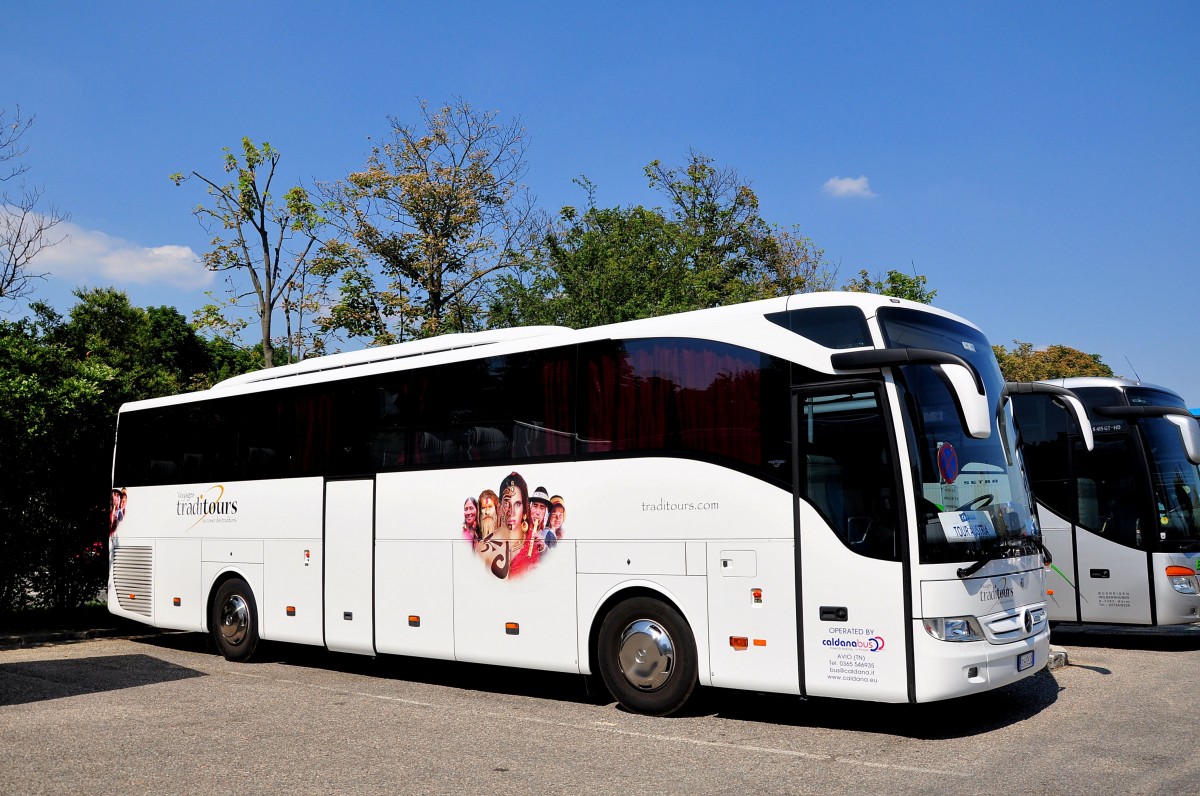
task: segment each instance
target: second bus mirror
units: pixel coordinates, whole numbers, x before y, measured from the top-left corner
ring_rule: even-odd
[[[1178,427],[1188,459],[1193,464],[1200,464],[1200,424],[1194,416],[1186,416],[1175,414],[1165,415],[1167,420]]]

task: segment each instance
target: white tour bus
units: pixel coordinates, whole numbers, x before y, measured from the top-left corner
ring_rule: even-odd
[[[130,403],[121,408],[117,427],[109,604],[113,613],[159,627],[209,633],[227,659],[249,659],[260,637],[370,655],[391,654],[598,675],[619,702],[633,711],[662,715],[680,709],[697,684],[786,694],[895,702],[926,702],[986,691],[1029,677],[1046,664],[1049,648],[1043,549],[1001,374],[988,341],[975,325],[934,307],[866,293],[814,293],[579,330],[537,326],[448,336],[311,360],[231,378],[206,391]]]
[[[1010,392],[1045,544],[1052,558],[1047,585],[1050,621],[1142,625],[1165,625],[1200,622],[1200,470],[1200,426],[1179,395],[1168,389],[1119,378],[1075,377],[1044,382],[1075,394],[1085,407],[1090,421],[1079,427],[1052,393]]]

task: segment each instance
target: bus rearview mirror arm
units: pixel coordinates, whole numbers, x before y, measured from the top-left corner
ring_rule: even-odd
[[[868,370],[906,365],[931,365],[945,383],[954,399],[961,423],[972,438],[985,439],[989,437],[992,425],[985,388],[981,375],[963,358],[950,352],[916,348],[890,348],[839,352],[831,355],[831,365],[838,370]]]
[[[1006,382],[1004,390],[1005,397],[1015,394],[1048,394],[1059,398],[1070,412],[1088,451],[1094,450],[1094,436],[1091,422],[1081,401],[1074,392],[1066,388],[1041,382]]]
[[[1200,424],[1188,409],[1170,406],[1107,406],[1096,408],[1092,411],[1099,415],[1115,418],[1147,418],[1162,417],[1177,427],[1189,461],[1193,464],[1200,464]]]

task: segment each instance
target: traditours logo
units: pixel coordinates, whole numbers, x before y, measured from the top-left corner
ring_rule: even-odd
[[[206,520],[218,518],[230,519],[237,514],[238,508],[236,500],[224,500],[225,488],[222,484],[216,484],[198,495],[190,492],[182,492],[177,495],[176,511],[178,516],[187,517],[195,517],[195,521],[185,530],[190,530]]]

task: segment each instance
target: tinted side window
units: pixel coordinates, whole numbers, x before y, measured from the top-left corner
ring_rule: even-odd
[[[753,351],[713,341],[670,338],[645,340],[607,341],[586,346],[581,355],[582,391],[580,429],[580,454],[649,453],[674,453],[696,455],[738,465],[784,483],[788,481],[789,408],[788,373],[786,362]]]
[[[572,428],[574,383],[574,347],[485,358],[412,372],[404,416],[410,417],[409,462],[415,464],[566,457],[574,453]]]

